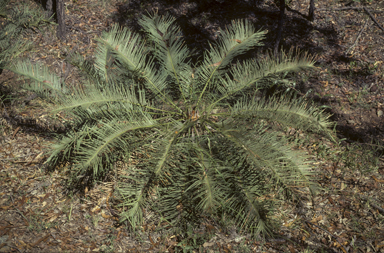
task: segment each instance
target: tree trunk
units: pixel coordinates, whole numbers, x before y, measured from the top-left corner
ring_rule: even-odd
[[[278,25],[278,29],[275,43],[274,48],[274,54],[277,55],[281,39],[282,35],[282,31],[284,23],[284,19],[285,7],[285,0],[280,0],[280,11]]]
[[[308,17],[309,21],[313,22],[314,20],[314,12],[315,8],[314,4],[314,0],[310,0],[310,5]]]
[[[64,40],[66,35],[65,18],[65,14],[64,1],[62,0],[56,0],[56,12],[58,25],[57,32],[57,36],[60,40]]]

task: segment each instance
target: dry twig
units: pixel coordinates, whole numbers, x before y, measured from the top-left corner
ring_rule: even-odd
[[[370,17],[381,30],[384,31],[384,29],[378,22],[375,18],[367,8],[363,6],[359,6],[361,7],[346,7],[330,9],[325,8],[317,9],[315,10],[320,11],[333,11],[350,10],[358,10],[363,9]]]
[[[361,198],[366,202],[369,202],[369,205],[377,209],[380,213],[384,215],[384,208],[381,207],[373,203],[366,197],[362,196]]]
[[[381,30],[384,31],[384,29],[377,21],[366,7],[363,7],[364,10],[370,17]]]
[[[349,55],[348,54],[358,43],[358,41],[363,31],[366,27],[368,23],[369,19],[367,19],[364,25],[360,30],[358,36],[357,36],[355,41],[353,45],[346,51],[345,55]]]
[[[328,231],[322,228],[321,227],[314,224],[313,223],[306,220],[304,221],[308,224],[307,225],[311,225],[316,227],[322,230],[327,233],[336,240],[343,249],[343,252],[346,253],[348,252],[344,246],[339,240],[340,239]],[[312,230],[311,226],[309,226],[311,228]]]
[[[332,11],[347,10],[355,10],[362,9],[365,7],[344,7],[340,8],[335,8],[329,9],[330,8],[325,8],[315,9],[318,11]]]

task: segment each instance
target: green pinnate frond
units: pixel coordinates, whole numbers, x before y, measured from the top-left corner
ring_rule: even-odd
[[[288,95],[284,96],[274,97],[268,100],[262,99],[258,101],[251,100],[245,101],[243,100],[236,103],[231,109],[231,115],[234,117],[244,118],[245,117],[254,117],[268,121],[277,122],[284,126],[287,126],[308,131],[330,135],[331,133],[329,129],[334,125],[329,121],[330,115],[326,113],[322,110],[312,105],[307,101],[302,99],[298,99]]]
[[[232,67],[230,71],[219,77],[214,88],[219,90],[222,95],[214,104],[231,97],[247,89],[252,88],[256,90],[269,87],[265,85],[265,80],[274,80],[278,79],[278,74],[285,73],[292,71],[297,71],[301,69],[305,69],[312,68],[314,63],[313,57],[306,54],[301,54],[300,52],[292,50],[286,54],[282,51],[281,55],[276,57],[271,54],[262,59],[254,59],[241,62]],[[292,55],[296,52],[296,56]]]
[[[198,67],[196,71],[198,76],[201,78],[204,85],[199,100],[200,101],[209,86],[213,86],[214,79],[219,75],[218,71],[228,66],[228,65],[235,57],[260,44],[260,40],[263,39],[266,32],[256,32],[253,26],[246,20],[233,21],[231,26],[227,27],[227,31],[222,31],[214,48],[211,44],[211,49],[206,53],[202,65]]]
[[[10,68],[10,70],[22,76],[26,79],[31,80],[31,84],[24,87],[35,92],[42,96],[48,97],[63,96],[67,90],[64,84],[63,84],[58,76],[49,71],[48,67],[38,63],[34,65],[30,64],[30,62],[26,61],[20,61],[16,64]]]
[[[0,16],[7,16],[7,6],[10,1],[11,0],[1,0],[0,3]]]
[[[115,64],[121,68],[126,68],[126,69],[145,81],[145,86],[161,98],[165,102],[172,103],[166,96],[164,92],[167,83],[166,79],[167,75],[156,70],[153,60],[148,56],[144,41],[140,37],[139,35],[135,34],[125,28],[120,29],[116,24],[109,33],[104,33],[100,40],[102,43],[97,50],[97,55],[96,66],[104,75],[108,79],[107,68],[109,65],[111,54],[113,54],[119,62]]]
[[[266,31],[255,31],[255,29],[248,20],[237,20],[232,22],[232,24],[224,30],[220,30],[220,34],[218,37],[217,41],[214,45],[210,45],[210,50],[206,53],[204,65],[205,64],[211,67],[211,69],[217,68],[220,69],[227,67],[231,63],[235,57],[240,55],[244,53],[257,46],[261,46],[263,45],[260,41],[265,38]]]
[[[89,130],[89,135],[93,136],[92,142],[82,144],[86,146],[86,151],[82,155],[82,159],[78,161],[80,162],[83,168],[91,167],[94,175],[98,175],[98,168],[103,166],[104,159],[111,160],[116,149],[130,150],[129,142],[125,141],[125,137],[133,132],[148,128],[152,128],[158,124],[152,121],[151,121],[148,116],[146,122],[142,119],[139,121],[121,121],[115,120],[111,122],[98,122],[103,126],[96,125]]]
[[[152,191],[151,184],[147,184],[149,183],[151,177],[142,172],[146,172],[135,168],[131,168],[132,176],[121,176],[124,178],[128,179],[130,183],[129,184],[125,183],[119,185],[118,190],[124,201],[119,205],[127,210],[120,214],[120,221],[122,222],[126,220],[128,221],[133,229],[141,225],[143,222],[144,213],[143,212],[148,205],[149,200],[149,196]]]
[[[70,55],[69,55],[67,59],[65,60],[68,62],[79,70],[79,74],[84,78],[81,79],[81,83],[87,88],[98,87],[100,88],[105,86],[105,79],[100,77],[100,73],[97,68],[93,63],[88,60],[84,59],[84,57],[78,53],[76,52]],[[73,91],[76,92],[78,91]]]
[[[139,97],[130,89],[121,89],[111,84],[108,89],[107,89],[100,93],[100,88],[90,87],[85,90],[79,90],[75,91],[69,96],[63,97],[57,107],[52,112],[61,111],[75,111],[84,112],[78,109],[98,108],[103,107],[109,111],[109,112],[113,112],[116,105],[120,109],[124,109],[120,107],[122,107],[126,110],[133,110],[133,106],[144,107],[148,104],[144,96],[144,100]],[[113,103],[115,106],[109,106]]]
[[[174,24],[175,18],[168,15],[161,17],[156,14],[153,15],[145,16],[139,20],[139,23],[148,34],[150,41],[155,44],[153,52],[156,58],[161,63],[162,69],[160,70],[163,74],[168,73],[168,76],[173,79],[173,81],[184,99],[184,101],[189,94],[186,83],[182,81],[182,75],[187,73],[191,79],[191,69],[188,64],[187,58],[190,53],[183,39],[183,36],[178,26]]]
[[[199,147],[196,151],[197,158],[196,162],[197,164],[195,168],[200,173],[196,173],[194,176],[195,181],[189,187],[186,191],[190,191],[194,192],[193,196],[195,197],[197,205],[200,209],[208,213],[214,213],[225,201],[226,197],[223,193],[222,189],[226,187],[225,181],[227,178],[224,174],[226,168],[215,161],[213,157],[208,153],[200,148]]]
[[[116,23],[109,32],[104,32],[101,38],[99,39],[100,43],[96,50],[96,62],[95,64],[100,71],[104,71],[107,65],[108,60],[108,56],[113,57],[108,54],[111,50],[125,63],[125,67],[130,71],[134,71],[143,69],[147,62],[145,58],[147,54],[146,51],[144,42],[138,34],[134,34],[126,28],[120,28]]]

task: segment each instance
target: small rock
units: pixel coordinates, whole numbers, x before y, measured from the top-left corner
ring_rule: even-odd
[[[355,121],[353,120],[347,120],[348,124],[355,124]]]
[[[378,110],[377,113],[378,117],[384,116],[383,115],[383,111],[382,110]]]

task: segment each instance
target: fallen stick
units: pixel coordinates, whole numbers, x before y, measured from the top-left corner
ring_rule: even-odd
[[[375,18],[367,8],[363,6],[359,6],[361,7],[346,7],[330,9],[325,8],[317,9],[315,10],[320,11],[333,11],[350,10],[358,10],[363,9],[370,17],[381,30],[384,31],[384,29],[378,22]]]
[[[369,203],[369,205],[377,209],[380,213],[384,215],[384,208],[381,207],[377,205],[371,201],[366,197],[365,196],[361,196],[361,199],[364,200],[364,201]]]
[[[317,11],[336,11],[351,10],[355,10],[366,9],[366,7],[362,6],[358,6],[360,7],[349,7],[333,8],[334,9],[330,8],[321,8],[315,10]],[[379,9],[375,9],[374,11],[375,13],[378,12],[383,12],[384,10]]]
[[[353,10],[362,9],[366,7],[341,7],[343,8],[339,8],[329,9],[325,8],[315,9],[318,11],[332,11],[347,10]]]
[[[377,21],[366,7],[363,7],[364,10],[370,17],[381,30],[384,31],[384,29]]]
[[[366,27],[368,23],[369,19],[367,19],[363,27],[361,28],[363,29],[360,29],[359,33],[353,45],[346,51],[345,55],[349,55],[348,54],[358,43],[358,41],[363,31]]]
[[[337,241],[340,246],[341,247],[342,247],[343,252],[346,253],[348,252],[346,248],[344,246],[340,241],[339,238],[328,231],[322,228],[321,227],[314,224],[313,223],[306,220],[304,220],[311,229],[313,230],[314,229],[310,226],[309,225],[315,226],[316,227],[327,233],[333,238]]]

